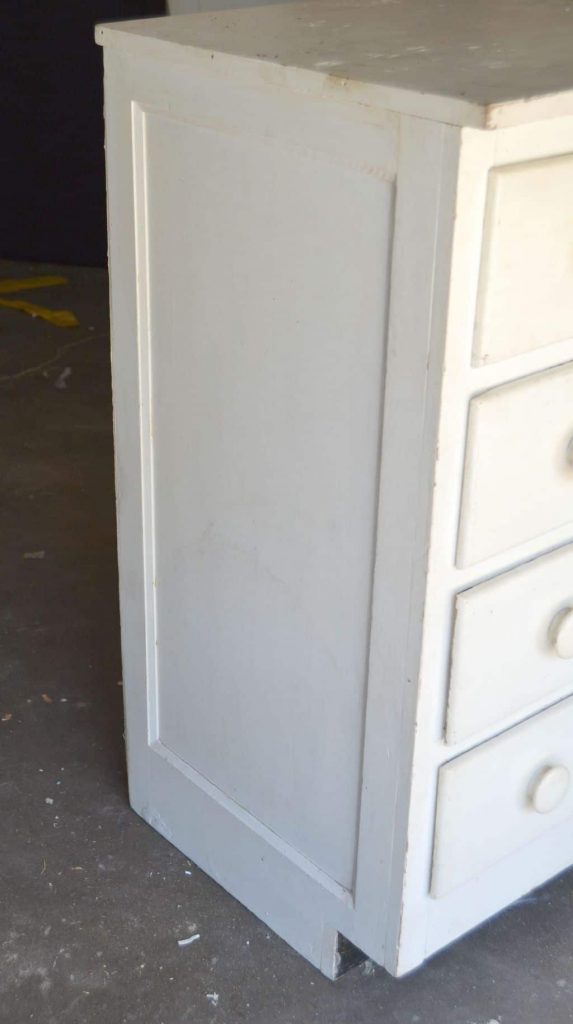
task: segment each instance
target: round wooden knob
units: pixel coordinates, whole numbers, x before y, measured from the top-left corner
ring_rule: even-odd
[[[553,620],[550,627],[550,641],[555,652],[560,658],[567,659],[573,658],[573,608],[569,607],[560,611]]]
[[[569,788],[570,777],[568,769],[562,765],[545,767],[535,778],[530,786],[529,795],[530,804],[537,813],[545,814],[554,811],[562,802]]]

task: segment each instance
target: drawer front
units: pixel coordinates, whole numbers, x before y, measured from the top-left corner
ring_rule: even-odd
[[[462,742],[481,731],[508,726],[517,715],[523,717],[542,702],[548,703],[573,692],[573,544],[459,594],[457,598],[446,731],[447,742]]]
[[[459,566],[470,565],[532,539],[573,520],[573,363],[489,390],[473,399],[470,403],[462,504],[457,560]]]
[[[474,364],[479,365],[508,358],[573,336],[573,155],[567,155],[497,168],[491,171],[489,178],[475,331]]]
[[[440,768],[431,890],[433,896],[438,898],[479,875],[488,868],[517,851],[526,856],[529,843],[573,815],[573,697],[449,762]],[[573,837],[570,848],[564,850],[560,870],[573,862]]]

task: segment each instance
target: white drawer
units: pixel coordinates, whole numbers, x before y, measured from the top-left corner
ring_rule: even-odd
[[[474,365],[501,360],[573,336],[573,156],[567,155],[496,168],[490,172],[489,178],[475,334]]]
[[[446,740],[451,743],[460,742],[488,729],[506,727],[517,715],[523,717],[541,703],[548,703],[573,691],[573,544],[463,592],[457,597],[446,730]]]
[[[431,890],[433,897],[439,897],[476,877],[488,868],[517,851],[524,851],[528,844],[573,814],[573,697],[564,701],[448,763],[440,768]],[[559,870],[573,862],[573,840],[569,848],[564,843]]]
[[[474,398],[470,404],[460,528],[458,542],[457,565],[468,566],[534,538],[573,520],[573,364],[568,364],[488,391]]]

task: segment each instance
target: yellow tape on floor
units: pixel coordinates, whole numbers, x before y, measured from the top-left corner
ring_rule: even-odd
[[[73,327],[78,326],[79,322],[74,313],[68,310],[54,310],[25,301],[0,298],[0,306],[18,310],[26,313],[34,317],[40,318],[58,327]],[[61,276],[42,276],[33,278],[19,279],[0,279],[0,294],[4,295],[26,290],[64,284],[68,283],[68,279]]]
[[[62,276],[40,276],[36,277],[21,279],[10,278],[4,279],[0,279],[0,294],[10,294],[16,292],[43,287],[47,287],[64,284],[68,284],[68,279]]]
[[[37,317],[43,319],[56,326],[63,327],[71,327],[78,326],[79,322],[75,315],[70,311],[66,310],[54,310],[21,300],[14,300],[0,299],[0,306],[19,310],[27,313],[33,317]]]

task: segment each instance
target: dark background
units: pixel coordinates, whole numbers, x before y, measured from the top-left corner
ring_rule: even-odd
[[[102,51],[94,42],[94,25],[100,22],[164,14],[166,0],[4,0],[0,4],[0,84],[3,95],[0,142],[1,231],[0,256],[9,259],[104,266],[107,257],[103,126]]]

